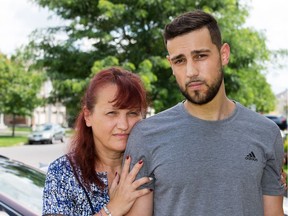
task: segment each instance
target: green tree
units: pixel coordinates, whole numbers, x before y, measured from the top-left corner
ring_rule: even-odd
[[[41,0],[33,0],[38,4],[53,11],[65,21],[64,25],[59,27],[39,30],[35,32],[30,46],[38,51],[38,66],[45,68],[54,82],[54,97],[63,100],[68,107],[68,112],[73,113],[69,108],[74,108],[86,85],[88,77],[96,71],[106,66],[119,65],[140,74],[150,94],[152,105],[157,112],[173,105],[182,99],[168,63],[165,57],[167,53],[162,38],[162,32],[165,25],[174,17],[182,12],[192,10],[196,8],[213,13],[218,20],[223,33],[223,40],[231,45],[232,49],[231,62],[225,70],[225,77],[228,96],[248,106],[256,104],[258,111],[269,111],[275,106],[272,91],[261,72],[262,68],[261,63],[269,59],[270,52],[266,48],[264,35],[254,30],[244,26],[245,20],[248,15],[248,6],[243,4],[243,1],[235,0],[221,0],[217,1],[199,0],[101,0],[63,0],[59,1]],[[265,100],[258,97],[261,90],[265,88]],[[67,39],[61,41],[59,35],[66,35]],[[260,79],[259,83],[255,81],[256,77]],[[82,44],[90,44],[89,48]]]
[[[41,104],[41,99],[37,95],[39,94],[41,85],[43,81],[43,75],[34,71],[27,71],[21,63],[20,59],[15,58],[13,61],[10,60],[5,56],[0,53],[0,99],[0,113],[8,114],[12,115],[13,119],[12,124],[13,125],[12,136],[16,135],[15,134],[15,116],[24,116],[31,115],[33,111],[37,106]]]

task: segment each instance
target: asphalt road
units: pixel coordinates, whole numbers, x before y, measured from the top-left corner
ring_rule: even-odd
[[[11,147],[0,147],[0,155],[4,155],[5,156],[19,161],[25,163],[34,167],[41,168],[47,166],[54,160],[60,156],[66,153],[67,149],[67,144],[65,143],[58,142],[54,144],[47,144],[27,145],[27,144],[19,146]],[[68,141],[67,139],[66,142]]]

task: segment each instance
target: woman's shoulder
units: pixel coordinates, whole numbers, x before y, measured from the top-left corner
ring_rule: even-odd
[[[55,160],[49,165],[47,174],[53,173],[54,175],[59,173],[59,174],[63,175],[64,174],[70,173],[72,172],[72,168],[68,158],[67,159],[67,155],[63,155]]]

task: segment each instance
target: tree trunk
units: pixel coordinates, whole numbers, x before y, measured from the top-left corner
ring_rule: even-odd
[[[13,112],[13,116],[12,127],[12,137],[15,137],[15,124],[16,116]]]

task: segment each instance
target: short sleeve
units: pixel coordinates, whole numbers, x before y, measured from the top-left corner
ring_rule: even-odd
[[[284,150],[283,141],[280,132],[280,130],[273,145],[274,148],[270,152],[266,154],[266,165],[264,168],[264,170],[261,183],[263,195],[273,195],[271,196],[283,195],[285,191],[284,188],[281,184],[281,169],[283,164]]]
[[[147,146],[146,142],[145,137],[141,131],[141,128],[136,125],[130,133],[125,153],[124,156],[124,160],[128,155],[132,158],[130,166],[130,170],[132,169],[135,164],[139,162],[139,160],[143,160],[143,165],[136,178],[137,179],[141,178],[142,177],[150,177],[154,178],[152,171],[151,164],[151,154],[148,149]],[[144,185],[143,187],[154,189],[154,183],[153,181],[148,184]]]

